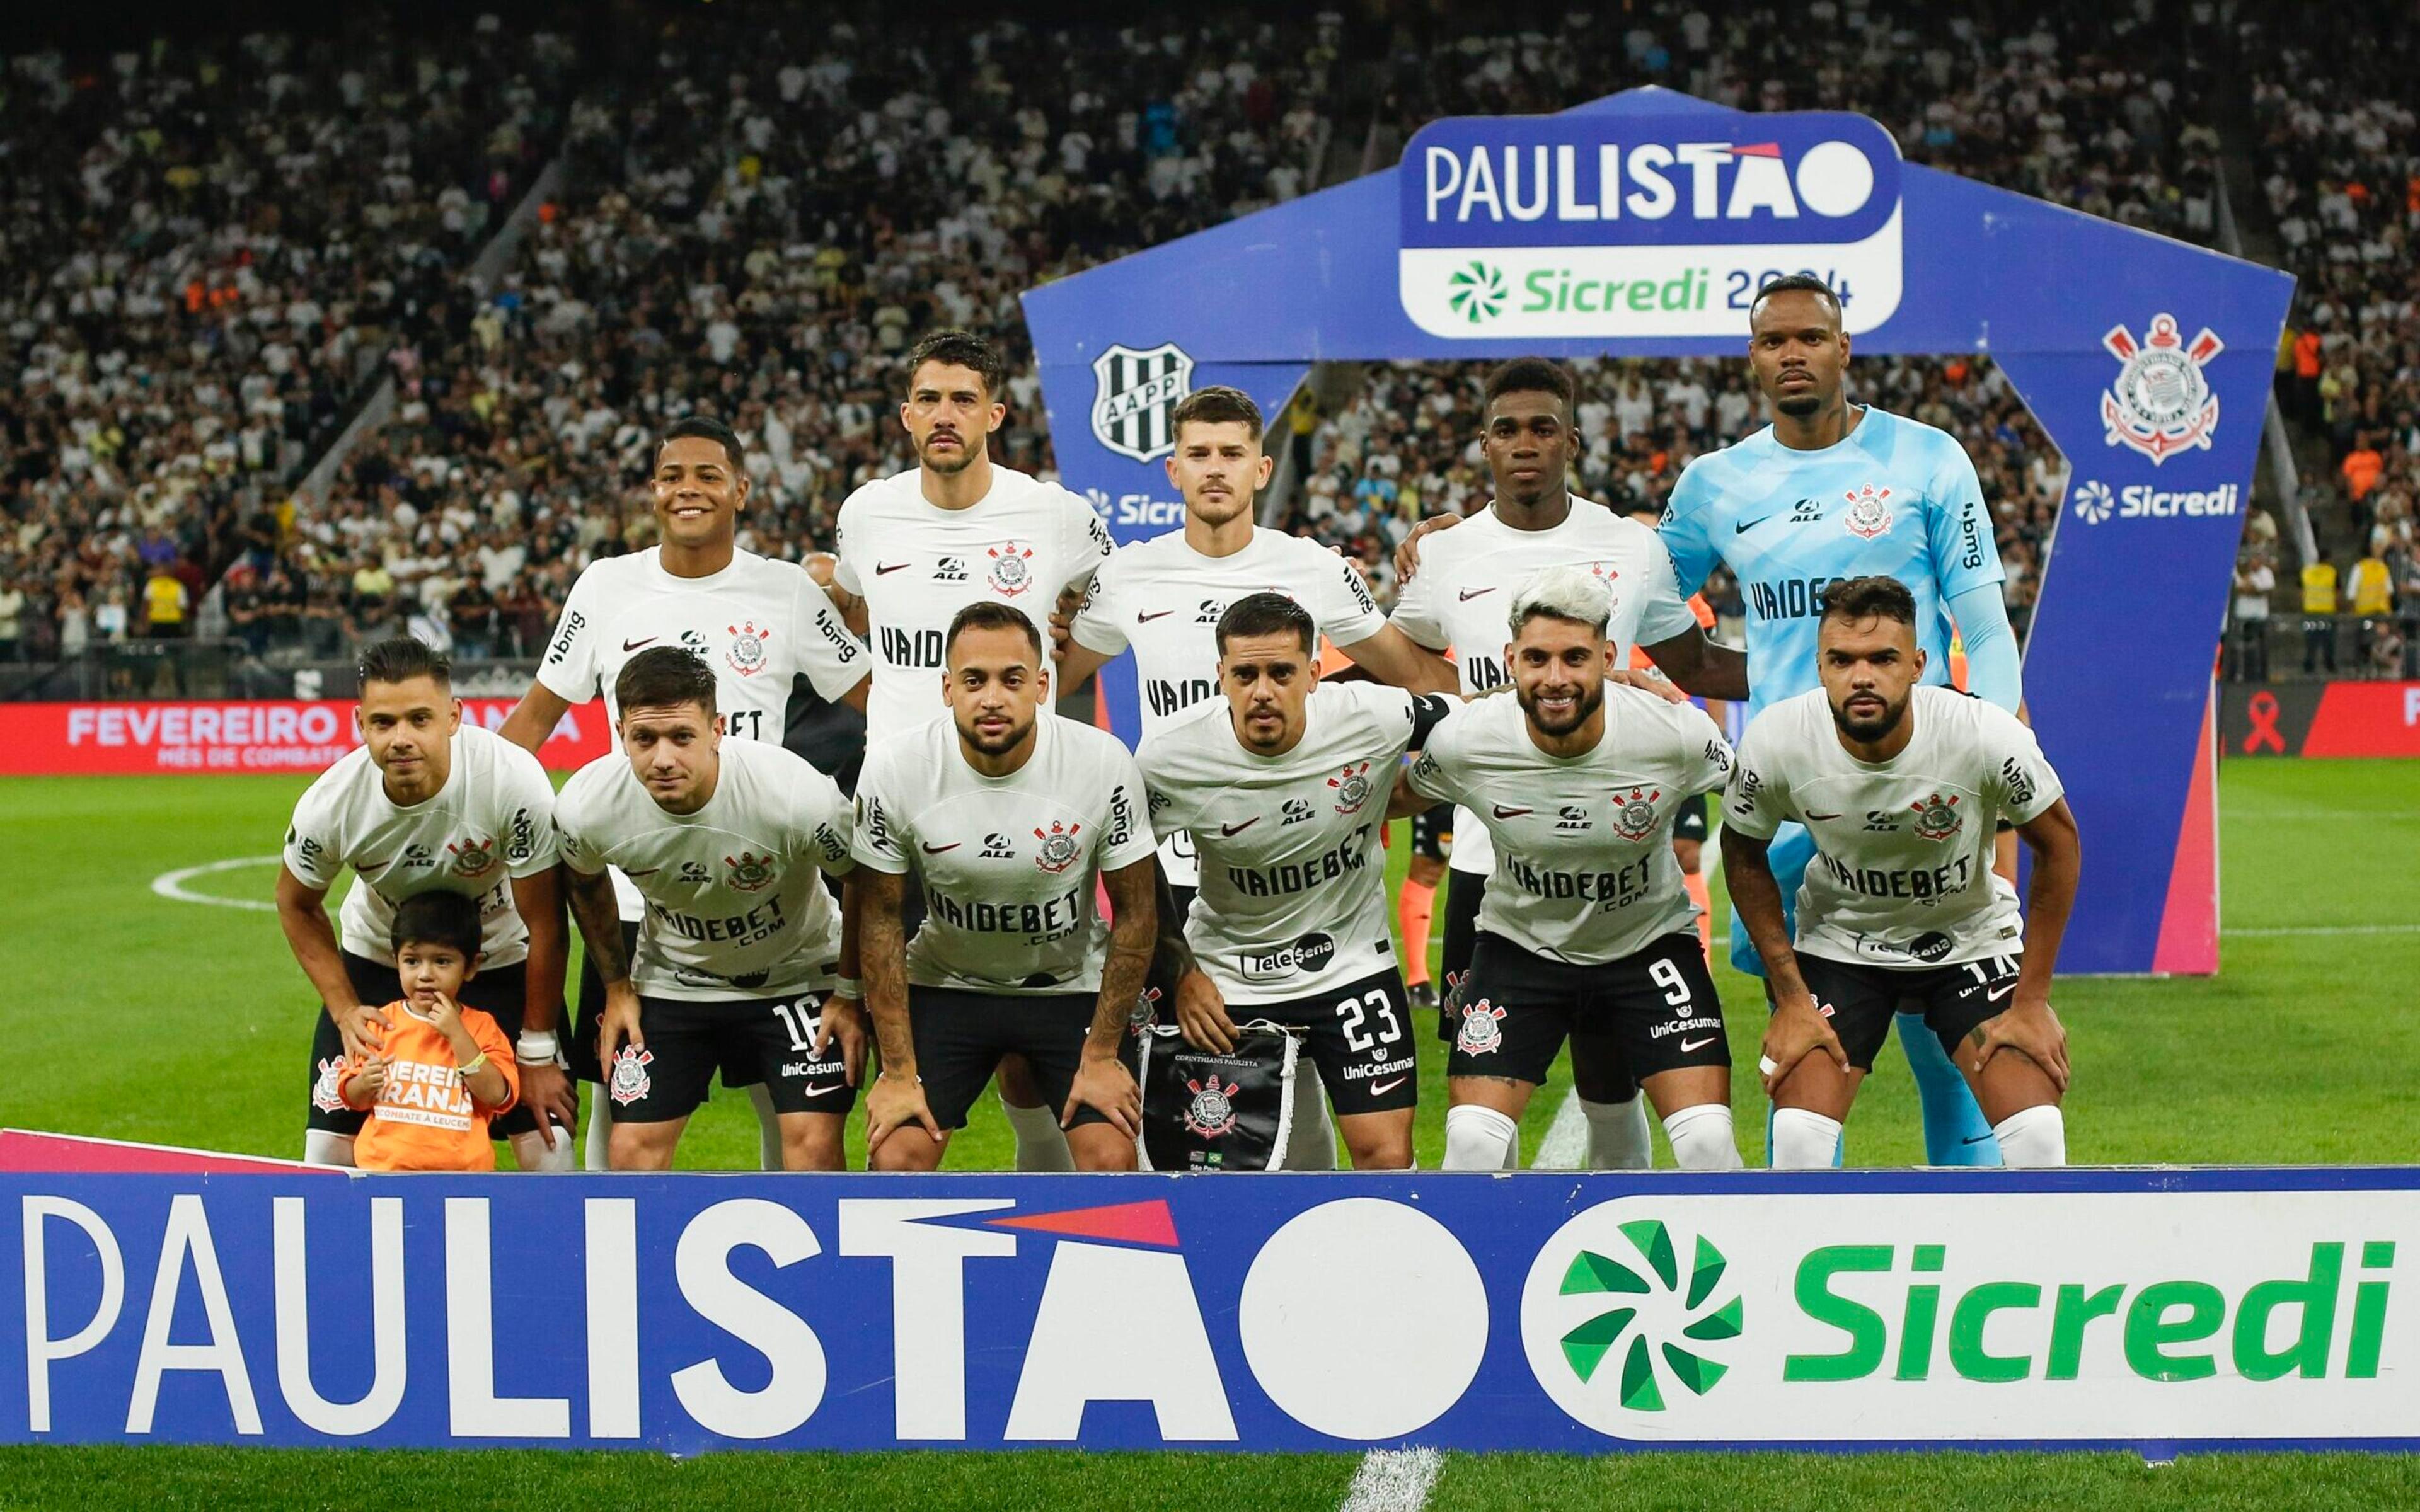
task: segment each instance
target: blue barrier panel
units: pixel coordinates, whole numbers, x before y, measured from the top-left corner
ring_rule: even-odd
[[[2257,1170],[1327,1177],[723,1177],[408,1178],[1,1176],[0,1441],[653,1448],[1182,1447],[1279,1451],[1393,1446],[1604,1452],[1656,1447],[2129,1446],[2149,1455],[2233,1446],[2420,1448],[2420,1168]]]

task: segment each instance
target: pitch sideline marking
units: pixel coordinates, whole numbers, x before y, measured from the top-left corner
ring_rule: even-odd
[[[162,897],[183,902],[257,911],[276,911],[274,903],[253,899],[223,897],[189,890],[183,886],[190,878],[243,868],[282,863],[282,855],[224,859],[164,872],[151,880],[149,890]]]
[[[1403,1450],[1372,1450],[1363,1458],[1341,1506],[1341,1512],[1418,1512],[1424,1506],[1443,1467],[1443,1453],[1435,1448],[1424,1447]]]

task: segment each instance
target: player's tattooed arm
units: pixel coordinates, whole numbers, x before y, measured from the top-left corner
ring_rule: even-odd
[[[589,963],[594,966],[601,983],[609,988],[628,979],[630,964],[621,928],[618,906],[610,877],[606,872],[582,873],[566,865],[561,868],[572,917],[580,932]]]
[[[1157,928],[1155,886],[1157,871],[1156,857],[1149,856],[1102,875],[1113,912],[1110,941],[1094,1013],[1062,1119],[1063,1128],[1071,1126],[1078,1105],[1094,1106],[1125,1135],[1140,1135],[1140,1094],[1132,1073],[1119,1057],[1133,1004],[1143,988],[1152,963]]]
[[[905,939],[901,919],[904,887],[902,877],[861,865],[845,884],[845,938],[853,924],[867,1011],[874,1021],[883,1076],[915,1077],[916,1067],[908,1011],[905,965]]]

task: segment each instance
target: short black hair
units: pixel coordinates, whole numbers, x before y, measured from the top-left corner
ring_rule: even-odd
[[[945,329],[926,334],[908,354],[905,376],[912,392],[914,376],[927,362],[966,367],[979,375],[986,398],[998,398],[1002,391],[1006,366],[998,349],[988,341],[974,332],[957,329]]]
[[[1306,656],[1316,653],[1317,626],[1311,615],[1298,602],[1280,593],[1264,591],[1249,594],[1232,603],[1218,620],[1215,632],[1218,654],[1223,657],[1232,638],[1291,633],[1297,638]]]
[[[1811,273],[1801,272],[1776,277],[1760,285],[1750,306],[1751,316],[1756,306],[1776,294],[1793,292],[1808,292],[1818,295],[1829,305],[1836,324],[1841,323],[1843,312],[1838,294],[1823,278]]]
[[[699,703],[709,717],[717,712],[716,679],[711,668],[695,654],[681,646],[657,646],[641,652],[625,663],[614,683],[615,708],[626,713],[632,708],[667,708],[692,702]]]
[[[390,930],[390,947],[397,953],[412,944],[446,946],[460,952],[467,964],[476,961],[483,938],[480,905],[472,896],[440,889],[416,893],[396,905]]]
[[[712,416],[693,415],[677,422],[665,431],[659,443],[659,451],[675,440],[694,437],[715,441],[723,448],[729,467],[735,474],[744,471],[744,448],[735,430],[724,422]]]
[[[969,603],[954,615],[945,635],[944,653],[945,661],[962,633],[971,629],[1014,629],[1021,632],[1029,641],[1039,664],[1043,650],[1040,635],[1032,620],[1019,610],[995,600],[980,599]]]
[[[1215,424],[1243,423],[1250,439],[1259,441],[1264,432],[1264,419],[1257,404],[1245,392],[1230,386],[1215,385],[1193,391],[1172,409],[1170,436],[1180,439],[1185,425],[1191,423]]]
[[[433,679],[441,688],[451,688],[451,666],[448,658],[419,640],[405,635],[372,642],[362,649],[358,664],[359,682],[365,687],[372,682],[396,684],[423,676]]]
[[[1492,370],[1484,382],[1483,402],[1490,406],[1503,394],[1518,393],[1547,393],[1560,399],[1568,414],[1574,404],[1577,385],[1571,373],[1559,363],[1537,356],[1508,360]]]
[[[1914,627],[1917,622],[1917,609],[1913,594],[1900,580],[1884,575],[1835,579],[1823,590],[1820,598],[1820,621],[1835,619],[1855,622],[1877,617],[1891,619]]]

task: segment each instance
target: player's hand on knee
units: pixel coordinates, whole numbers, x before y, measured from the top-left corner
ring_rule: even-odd
[[[1236,1030],[1215,983],[1203,973],[1196,969],[1179,981],[1176,991],[1176,1015],[1183,1037],[1195,1048],[1223,1054],[1232,1053],[1236,1043]]]
[[[1128,1137],[1140,1136],[1141,1103],[1140,1089],[1131,1072],[1114,1053],[1105,1054],[1087,1049],[1079,1061],[1069,1098],[1063,1109],[1062,1129],[1072,1127],[1078,1107],[1092,1106]]]
[[[1652,692],[1671,703],[1686,703],[1690,696],[1659,672],[1638,669],[1617,669],[1606,671],[1606,682]]]
[[[1395,549],[1395,564],[1399,583],[1407,583],[1417,575],[1419,557],[1419,543],[1421,537],[1435,531],[1451,528],[1463,522],[1460,516],[1444,514],[1420,520]]]
[[[1850,1070],[1845,1053],[1836,1033],[1809,995],[1784,1000],[1770,1018],[1763,1041],[1760,1069],[1768,1097],[1784,1083],[1806,1057],[1815,1052],[1826,1056],[1844,1075]]]
[[[866,1094],[867,1147],[869,1157],[897,1130],[919,1123],[937,1144],[942,1139],[941,1131],[930,1110],[920,1077],[885,1071],[877,1076]]]
[[[554,1128],[558,1126],[568,1134],[577,1127],[577,1098],[569,1076],[560,1066],[551,1062],[516,1062],[520,1079],[519,1103],[530,1109],[537,1123],[537,1130],[551,1150],[555,1145]]]
[[[834,993],[826,998],[819,1012],[818,1027],[811,1054],[816,1060],[827,1058],[829,1048],[837,1043],[844,1060],[846,1084],[853,1087],[860,1084],[868,1037],[863,1008],[860,1000]]]
[[[1978,1076],[2001,1050],[2016,1050],[2040,1067],[2062,1094],[2071,1081],[2066,1032],[2046,1000],[2037,1005],[2018,1004],[1982,1024],[1969,1038],[1975,1048],[1970,1067]]]

